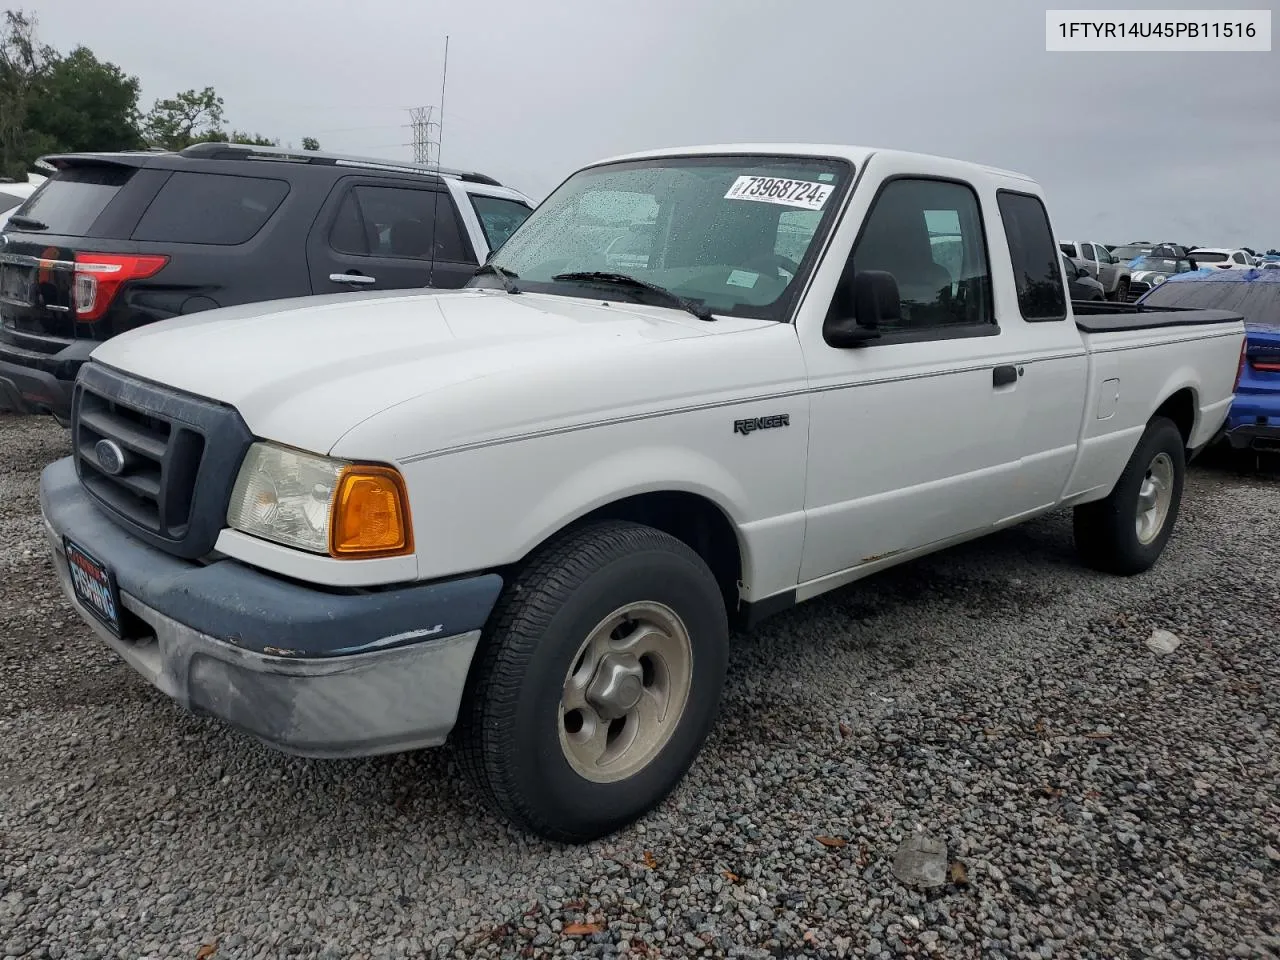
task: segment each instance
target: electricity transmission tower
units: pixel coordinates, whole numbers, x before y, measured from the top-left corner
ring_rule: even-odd
[[[410,108],[413,156],[414,162],[426,165],[438,164],[439,148],[438,136],[433,137],[433,131],[438,130],[440,124],[432,119],[435,108],[430,105]]]

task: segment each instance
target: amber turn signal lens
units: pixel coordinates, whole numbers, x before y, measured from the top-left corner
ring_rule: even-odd
[[[365,558],[400,555],[412,552],[412,536],[406,488],[399,472],[391,468],[362,465],[345,467],[339,478],[333,503],[330,542],[330,553],[338,558]]]

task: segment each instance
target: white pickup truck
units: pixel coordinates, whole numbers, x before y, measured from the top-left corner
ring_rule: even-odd
[[[1245,338],[1241,316],[1220,310],[1072,310],[1053,230],[1036,183],[1017,174],[944,158],[846,146],[747,145],[637,154],[592,165],[567,178],[462,290],[341,294],[235,307],[159,322],[104,342],[80,372],[72,407],[74,454],[43,471],[40,498],[56,569],[69,601],[110,647],[165,693],[288,752],[324,757],[397,752],[456,740],[463,765],[506,818],[545,837],[578,842],[614,831],[662,801],[695,759],[717,716],[732,621],[746,623],[910,559],[1063,507],[1075,508],[1075,539],[1087,564],[1120,575],[1146,571],[1164,550],[1179,510],[1186,460],[1215,436],[1230,406]],[[603,253],[615,237],[642,234],[648,249],[628,248],[626,274]]]

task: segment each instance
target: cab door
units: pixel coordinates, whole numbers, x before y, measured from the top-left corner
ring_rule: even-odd
[[[811,387],[810,444],[805,510],[806,528],[800,582],[812,581],[990,526],[1006,515],[1017,494],[1023,418],[1023,368],[1027,347],[1020,322],[1008,325],[998,313],[993,295],[991,256],[977,189],[963,177],[968,168],[921,159],[919,175],[887,178],[871,201],[850,254],[853,271],[888,271],[898,283],[900,317],[879,328],[879,338],[857,348],[835,348],[823,340],[820,313],[811,313],[801,330]],[[875,157],[862,175],[875,183]],[[860,218],[856,198],[848,216]]]
[[[313,292],[318,294],[360,289],[385,289],[422,287],[461,288],[477,268],[476,254],[460,220],[454,199],[446,186],[424,178],[422,182],[353,176],[341,179],[328,198],[308,237],[307,254]]]

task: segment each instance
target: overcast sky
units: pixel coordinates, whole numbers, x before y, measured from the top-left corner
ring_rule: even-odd
[[[579,164],[628,150],[696,143],[759,140],[838,142],[926,151],[1013,168],[1043,182],[1060,239],[1141,240],[1280,247],[1280,53],[1072,54],[1045,52],[1045,6],[1027,0],[894,0],[884,3],[825,0],[492,0],[482,4],[428,0],[117,0],[12,0],[40,17],[41,38],[64,51],[81,42],[141,79],[144,105],[182,89],[214,86],[225,99],[228,124],[295,143],[315,135],[326,149],[410,160],[408,106],[439,104],[444,37],[450,35],[441,162],[484,171],[540,199]],[[1265,7],[1272,3],[1197,1],[1197,8]],[[1081,7],[1135,6],[1092,1]]]

